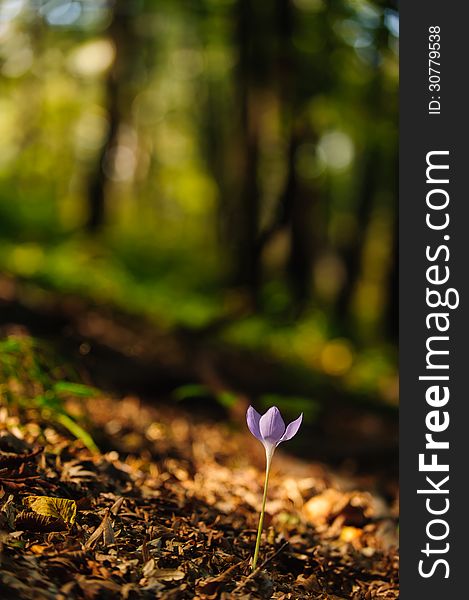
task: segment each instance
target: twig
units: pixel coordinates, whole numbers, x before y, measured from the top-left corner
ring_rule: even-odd
[[[233,594],[234,593],[240,590],[252,579],[257,576],[262,569],[277,556],[278,556],[289,543],[288,540],[270,556],[253,571],[233,590]]]

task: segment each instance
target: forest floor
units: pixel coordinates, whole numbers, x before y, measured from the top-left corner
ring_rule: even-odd
[[[5,402],[8,396],[47,396],[43,384],[20,377],[1,381],[0,432],[0,598],[41,599],[155,598],[208,600],[238,598],[391,600],[398,598],[398,493],[395,478],[374,472],[359,472],[315,459],[288,454],[289,445],[277,451],[273,462],[259,566],[253,573],[250,568],[262,495],[264,458],[262,445],[253,438],[239,419],[227,419],[190,405],[170,403],[163,393],[152,398],[137,394],[103,390],[84,398],[67,398],[67,414],[79,414],[101,450],[92,451],[58,424],[50,411]],[[26,335],[22,328],[8,328],[15,339]],[[246,407],[240,397],[240,414]]]

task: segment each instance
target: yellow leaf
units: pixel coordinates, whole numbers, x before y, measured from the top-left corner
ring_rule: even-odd
[[[33,511],[38,514],[51,517],[60,518],[65,522],[73,524],[75,522],[77,510],[77,506],[74,500],[44,496],[29,496],[24,499],[24,503]]]
[[[347,527],[343,527],[340,535],[340,539],[345,542],[351,542],[358,538],[363,534],[363,530],[350,526],[345,526]]]
[[[47,546],[44,545],[34,544],[30,546],[29,549],[30,550],[35,554],[41,555],[42,554],[47,550]]]

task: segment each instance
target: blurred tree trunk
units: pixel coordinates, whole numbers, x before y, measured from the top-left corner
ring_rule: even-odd
[[[96,161],[95,167],[89,179],[87,192],[88,208],[88,215],[86,224],[88,231],[95,232],[103,227],[106,220],[106,199],[110,173],[113,168],[113,154],[118,145],[119,130],[128,111],[132,96],[131,92],[132,84],[132,71],[135,67],[138,53],[138,40],[132,29],[133,24],[127,0],[115,0],[113,10],[112,19],[108,29],[108,34],[115,50],[115,58],[107,74],[105,84],[105,106],[108,117],[108,129],[101,149]]]
[[[302,313],[311,297],[312,272],[314,257],[314,239],[313,216],[317,198],[315,198],[312,190],[300,185],[293,197],[290,229],[291,233],[290,252],[288,264],[288,271],[290,286],[294,300],[294,308],[297,313]]]
[[[95,168],[90,178],[88,188],[88,212],[87,229],[92,232],[99,230],[104,225],[105,221],[106,188],[108,181],[109,158],[113,148],[117,146],[119,128],[121,121],[118,96],[118,84],[115,79],[113,67],[106,81],[106,102],[108,117],[108,130],[103,145],[97,158]]]
[[[216,184],[217,192],[216,232],[220,245],[225,249],[229,231],[228,208],[233,205],[233,186],[230,180],[231,169],[229,168],[230,130],[232,123],[228,122],[227,115],[228,111],[227,102],[226,82],[214,71],[212,53],[213,41],[211,35],[216,25],[213,21],[213,15],[209,3],[205,0],[195,0],[195,11],[194,26],[200,39],[206,65],[207,74],[200,83],[200,97],[202,101],[202,109],[198,114],[198,140],[200,144],[201,154]]]
[[[378,171],[380,164],[380,152],[376,144],[372,143],[365,153],[363,160],[363,167],[357,202],[356,215],[356,228],[353,239],[341,254],[346,273],[345,282],[338,296],[337,305],[337,315],[341,323],[345,326],[348,321],[353,296],[360,276],[365,242],[372,215],[374,200],[378,184]]]
[[[393,198],[394,202],[393,211],[394,220],[392,233],[391,262],[388,276],[387,287],[387,304],[385,318],[386,332],[393,342],[397,342],[398,338],[399,312],[399,229],[398,206],[398,185],[399,157],[398,150],[396,147],[396,158],[394,162],[394,184],[391,188],[393,192]]]
[[[255,41],[257,21],[251,0],[237,0],[237,42],[239,56],[237,74],[237,82],[240,111],[239,151],[236,160],[238,169],[239,193],[238,206],[234,208],[233,232],[234,240],[235,284],[246,288],[254,302],[256,302],[259,286],[260,272],[258,240],[259,225],[260,197],[258,175],[260,126],[259,120],[260,116],[258,108],[259,96],[256,89],[256,75],[254,67]]]
[[[379,134],[375,131],[375,127],[372,125],[368,128],[367,145],[362,162],[363,166],[361,184],[358,188],[356,216],[357,227],[352,241],[342,252],[342,258],[346,271],[346,277],[345,282],[338,296],[336,307],[336,314],[346,333],[350,335],[349,327],[351,306],[356,288],[360,278],[364,248],[377,194],[381,187],[380,175],[383,158],[380,143]],[[376,45],[373,77],[367,90],[365,99],[370,117],[376,122],[382,117],[383,105],[383,73],[381,63],[381,50],[386,46],[388,33],[384,23],[384,17],[381,17],[381,24],[376,33]]]
[[[298,60],[293,43],[295,28],[292,0],[277,0],[277,23],[279,43],[278,64],[278,74],[279,94],[288,138],[287,171],[285,186],[280,199],[279,225],[287,225],[290,238],[290,248],[287,267],[287,278],[293,297],[295,310],[302,311],[310,296],[313,259],[314,238],[313,215],[316,198],[315,190],[306,186],[297,170],[297,156],[299,147],[312,138],[311,127],[302,122],[303,99],[300,93]]]
[[[226,113],[222,104],[219,99],[220,92],[215,83],[208,81],[206,91],[206,100],[201,118],[200,136],[203,140],[203,153],[217,186],[218,194],[218,202],[216,220],[217,234],[222,247],[226,240],[228,220],[227,216],[228,208],[233,205],[233,187],[230,183],[229,171],[228,167],[229,159],[227,150],[228,142],[226,123]]]

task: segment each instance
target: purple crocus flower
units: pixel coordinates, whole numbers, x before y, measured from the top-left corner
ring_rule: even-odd
[[[278,408],[274,406],[269,409],[265,414],[261,415],[251,406],[249,406],[246,417],[248,427],[253,435],[264,445],[266,453],[267,461],[269,464],[276,447],[280,444],[294,437],[298,431],[302,422],[303,414],[286,426]]]
[[[275,449],[279,444],[292,438],[298,431],[302,422],[303,414],[286,426],[278,408],[274,406],[269,409],[264,415],[260,415],[252,406],[249,406],[246,417],[248,427],[253,435],[264,445],[266,456],[266,471],[262,504],[258,528],[255,550],[251,567],[253,572],[256,568],[259,554],[261,536],[262,532],[266,501],[271,462]]]

